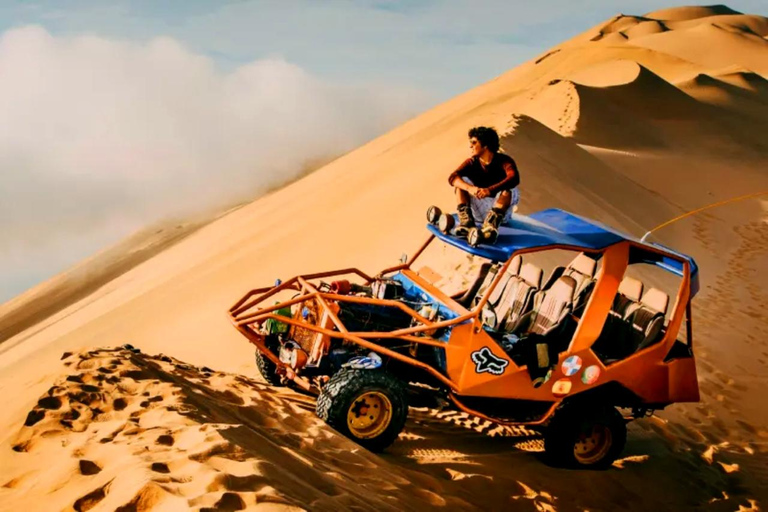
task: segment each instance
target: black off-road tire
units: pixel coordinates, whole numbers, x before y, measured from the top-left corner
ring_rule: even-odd
[[[282,386],[282,379],[276,372],[276,365],[257,349],[255,353],[255,361],[259,373],[266,383],[272,386]]]
[[[373,370],[342,368],[328,382],[323,388],[317,400],[316,411],[317,415],[337,431],[369,450],[375,452],[382,451],[394,442],[404,427],[408,412],[407,388],[399,379],[380,369]],[[359,397],[370,392],[383,393],[389,400],[392,406],[390,422],[384,431],[375,437],[361,438],[350,431],[347,422],[347,416],[350,409]]]
[[[605,469],[611,466],[621,453],[626,443],[627,431],[626,422],[616,408],[611,406],[586,406],[582,403],[566,405],[556,411],[544,433],[545,455],[549,463],[556,466],[580,469]],[[596,460],[588,462],[579,459],[574,451],[581,432],[586,432],[594,425],[601,425],[610,431],[610,440],[603,456]]]
[[[257,348],[255,352],[255,363],[260,374],[266,383],[272,386],[282,386],[282,377],[276,373],[277,365],[274,363]],[[268,336],[265,342],[268,348],[272,349],[277,347],[279,343],[276,339],[272,339]]]

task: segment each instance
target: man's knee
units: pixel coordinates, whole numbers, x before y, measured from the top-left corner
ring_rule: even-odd
[[[495,203],[498,205],[502,205],[506,206],[511,204],[512,198],[511,191],[505,190],[497,194]]]

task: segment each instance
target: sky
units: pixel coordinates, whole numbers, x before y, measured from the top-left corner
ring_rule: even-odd
[[[491,79],[551,47],[619,13],[640,14],[677,4],[668,0],[541,0],[537,2],[513,0],[335,0],[219,1],[187,0],[81,1],[77,0],[19,1],[0,1],[0,234],[0,303],[144,226],[170,216],[183,216],[253,198],[298,176],[308,164],[346,152],[427,109]],[[768,15],[767,0],[736,0],[727,4],[740,12]]]

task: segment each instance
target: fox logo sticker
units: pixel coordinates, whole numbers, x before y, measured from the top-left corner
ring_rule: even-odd
[[[488,347],[483,347],[483,348],[472,353],[471,356],[472,361],[476,364],[476,372],[477,374],[488,372],[494,375],[502,375],[509,363],[508,360],[495,356]]]

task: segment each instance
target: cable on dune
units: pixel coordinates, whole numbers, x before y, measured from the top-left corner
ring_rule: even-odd
[[[739,201],[764,195],[768,195],[768,190],[745,195],[717,202],[695,209],[676,217],[661,224],[646,232],[641,239],[641,242],[644,242],[648,236],[652,233],[677,221],[689,216],[708,209]]]

